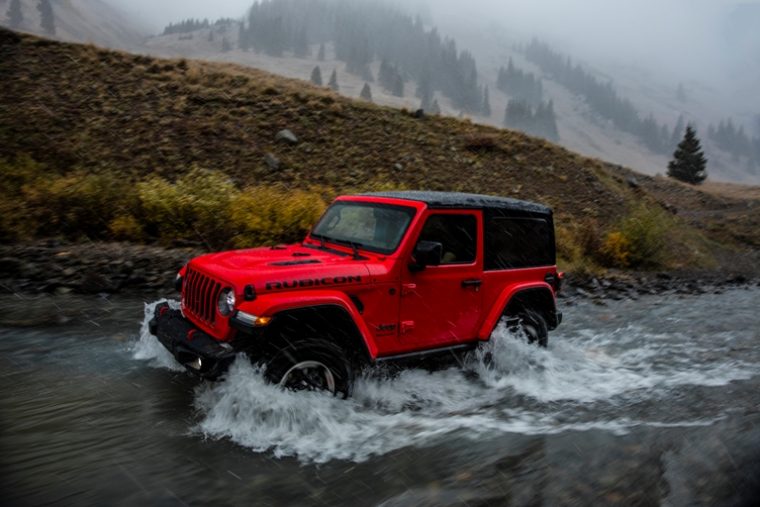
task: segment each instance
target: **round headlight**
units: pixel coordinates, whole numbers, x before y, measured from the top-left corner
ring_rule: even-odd
[[[220,314],[224,316],[228,316],[234,310],[235,302],[235,296],[234,291],[230,288],[225,288],[220,292],[218,302],[218,310]]]

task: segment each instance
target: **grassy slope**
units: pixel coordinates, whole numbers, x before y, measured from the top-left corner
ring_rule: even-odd
[[[225,172],[241,185],[256,183],[276,183],[303,188],[316,184],[342,189],[366,187],[371,181],[417,189],[474,191],[540,201],[553,205],[561,223],[580,224],[589,219],[608,225],[627,213],[633,204],[643,202],[656,206],[667,203],[678,208],[681,215],[720,242],[739,247],[748,243],[758,247],[758,218],[740,212],[758,201],[702,192],[667,180],[636,175],[643,182],[637,189],[626,184],[627,171],[519,133],[441,117],[417,119],[405,111],[353,101],[300,81],[285,79],[252,69],[225,64],[153,59],[81,45],[48,41],[0,29],[0,157],[11,157],[23,152],[59,172],[76,167],[119,172],[128,180],[156,173],[172,179],[194,165]],[[294,147],[275,143],[275,133],[289,127],[302,141]],[[282,169],[271,172],[263,158],[270,152],[282,161]]]

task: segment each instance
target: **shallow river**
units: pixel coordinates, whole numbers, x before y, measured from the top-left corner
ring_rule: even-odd
[[[316,393],[290,393],[265,384],[259,371],[238,359],[224,381],[206,385],[185,374],[147,333],[144,315],[155,304],[127,298],[44,297],[24,300],[5,295],[0,301],[0,502],[4,505],[432,505],[756,505],[760,495],[760,288],[697,296],[648,297],[635,301],[565,304],[565,323],[551,335],[548,350],[535,348],[499,329],[488,347],[459,367],[433,373],[411,369],[391,378],[378,373],[361,378],[353,398],[344,402]],[[487,351],[492,361],[480,360]]]

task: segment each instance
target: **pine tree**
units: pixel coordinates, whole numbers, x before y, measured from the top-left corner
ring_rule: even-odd
[[[222,52],[228,52],[232,50],[232,49],[233,48],[225,36],[222,40],[222,49],[221,47]]]
[[[368,83],[366,82],[365,82],[360,95],[361,98],[371,102],[373,101],[372,96],[371,89]]]
[[[391,91],[394,96],[399,97],[404,97],[404,83],[403,79],[399,73],[396,73]]]
[[[429,71],[424,71],[419,79],[415,95],[421,99],[421,108],[426,111],[431,109],[434,93],[432,85],[431,74]]]
[[[706,170],[707,160],[704,156],[700,142],[697,137],[695,129],[691,125],[687,125],[683,139],[679,144],[673,155],[673,158],[668,165],[668,176],[692,184],[700,184],[706,179],[707,175]]]
[[[55,27],[54,12],[49,0],[40,0],[37,6],[41,18],[40,23],[41,28],[48,34],[55,35],[56,31]]]
[[[307,58],[310,52],[309,49],[309,43],[305,26],[298,34],[295,40],[294,45],[294,56],[298,58]]]
[[[315,66],[311,74],[310,81],[314,84],[318,86],[322,86],[323,84],[322,76],[321,74],[321,70],[319,66]]]
[[[208,41],[210,42],[214,42],[214,33],[213,29],[210,29],[209,32]]]
[[[238,45],[241,50],[245,51],[249,51],[251,48],[251,39],[249,31],[245,27],[245,25],[242,21],[239,25]]]
[[[492,112],[490,104],[489,91],[488,86],[485,86],[483,94],[482,114],[487,117],[490,117]]]
[[[339,87],[337,79],[337,71],[334,69],[332,73],[328,83],[328,87],[334,91],[339,91]]]
[[[325,44],[321,42],[318,52],[318,60],[320,61],[324,61],[326,57],[326,53]]]
[[[432,103],[430,107],[430,111],[429,111],[431,115],[439,115],[441,114],[441,110],[438,102],[437,99],[433,99]]]
[[[683,115],[679,115],[679,117],[670,138],[670,147],[677,145],[683,134],[685,126],[685,123]]]
[[[21,8],[20,0],[11,0],[9,8],[7,12],[7,16],[10,28],[19,28],[23,21],[23,14]]]

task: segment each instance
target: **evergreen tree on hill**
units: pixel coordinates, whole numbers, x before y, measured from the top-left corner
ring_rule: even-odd
[[[48,34],[55,35],[56,31],[55,26],[54,12],[49,0],[40,0],[37,6],[41,18],[40,23],[41,28]]]
[[[318,86],[322,86],[323,84],[322,76],[321,74],[321,70],[319,66],[316,66],[313,70],[311,74],[310,81],[314,84]]]
[[[371,89],[368,83],[366,81],[361,91],[360,97],[365,100],[372,102],[372,96]]]
[[[252,45],[251,42],[248,30],[246,30],[244,23],[241,22],[239,25],[239,31],[238,44],[240,49],[244,51],[249,51]]]
[[[309,43],[305,26],[299,32],[294,43],[294,56],[301,58],[307,58],[310,52],[309,47]]]
[[[404,83],[403,79],[400,74],[396,74],[393,86],[391,90],[392,94],[397,97],[404,97]]]
[[[337,79],[337,71],[334,69],[332,73],[328,83],[328,87],[334,91],[339,91],[339,87]]]
[[[318,55],[317,59],[320,61],[324,61],[326,57],[326,53],[325,44],[321,43],[318,51]]]
[[[489,91],[488,86],[485,86],[483,94],[483,102],[482,111],[481,111],[484,116],[490,117],[492,112],[490,104]]]
[[[20,0],[11,0],[7,13],[8,22],[11,28],[19,28],[23,21],[23,14],[21,8]]]
[[[707,175],[706,169],[707,161],[703,153],[700,141],[697,137],[695,129],[689,124],[682,140],[673,154],[673,158],[668,165],[668,176],[694,185],[700,184],[706,179]]]

